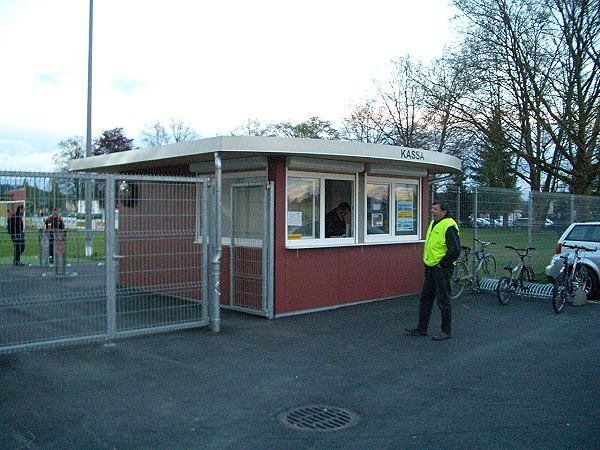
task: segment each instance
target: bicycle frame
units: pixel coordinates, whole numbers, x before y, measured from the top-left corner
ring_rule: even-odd
[[[524,278],[527,277],[527,281],[533,281],[533,270],[525,264],[525,258],[529,257],[529,252],[536,249],[532,247],[528,247],[527,249],[518,249],[512,246],[505,246],[505,248],[513,249],[517,254],[520,260],[514,268],[510,263],[504,268],[509,271],[508,276],[504,276],[500,278],[496,289],[498,301],[502,305],[506,305],[509,301],[512,294],[520,290],[521,297],[528,288]]]
[[[490,277],[494,278],[496,270],[496,263],[495,259],[491,253],[484,251],[487,246],[495,244],[494,242],[486,242],[475,238],[474,241],[479,242],[481,247],[480,249],[472,249],[466,246],[461,246],[461,254],[458,258],[451,282],[452,290],[451,299],[455,299],[459,297],[467,286],[471,286],[475,292],[479,289],[480,274],[490,275],[490,267],[493,272]]]
[[[594,252],[598,249],[594,249],[573,245],[564,245],[565,247],[573,249],[574,253],[571,259],[570,255],[561,255],[560,258],[563,259],[563,267],[560,272],[555,281],[553,290],[552,303],[554,311],[557,315],[561,313],[567,300],[572,301],[576,293],[581,287],[582,282],[584,293],[587,282],[587,272],[579,273],[580,267],[585,270],[585,266],[581,266],[582,257],[578,254],[580,250]]]

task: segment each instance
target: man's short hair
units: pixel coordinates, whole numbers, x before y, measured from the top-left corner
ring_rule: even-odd
[[[342,209],[346,209],[350,210],[351,209],[349,203],[347,202],[341,202],[338,206],[337,208]]]
[[[448,215],[452,212],[447,204],[447,203],[440,201],[434,201],[432,205],[438,204],[439,205],[441,210],[446,212]]]

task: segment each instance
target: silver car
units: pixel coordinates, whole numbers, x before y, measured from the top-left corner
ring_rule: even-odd
[[[585,222],[581,223],[572,223],[559,238],[556,248],[556,252],[550,263],[546,268],[545,272],[548,278],[553,281],[563,268],[563,260],[560,255],[573,254],[573,250],[565,247],[564,244],[582,246],[593,249],[597,248],[596,252],[580,252],[581,264],[586,268],[588,279],[586,286],[587,298],[591,299],[600,294],[599,288],[600,270],[600,222]]]

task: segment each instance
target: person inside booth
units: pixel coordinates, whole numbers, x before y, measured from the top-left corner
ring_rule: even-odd
[[[64,229],[64,223],[62,219],[59,215],[59,211],[58,208],[54,208],[50,217],[46,218],[44,222],[46,233],[48,234],[49,250],[49,261],[52,265],[54,261],[54,241],[55,233],[59,231]]]
[[[346,202],[341,202],[337,207],[329,212],[325,216],[325,238],[338,237],[342,237],[346,235],[346,217],[350,212],[350,205]]]

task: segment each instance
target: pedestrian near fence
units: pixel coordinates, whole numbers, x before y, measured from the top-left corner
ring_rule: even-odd
[[[21,256],[25,249],[25,240],[23,220],[23,212],[24,208],[23,205],[18,205],[14,214],[10,215],[7,222],[7,228],[14,246],[14,251],[13,264],[16,266],[22,266]]]
[[[55,234],[60,231],[64,229],[64,223],[62,219],[59,215],[59,211],[58,208],[54,208],[50,217],[46,218],[44,223],[47,234],[48,232],[49,250],[49,259],[51,265],[54,261],[54,246]]]

